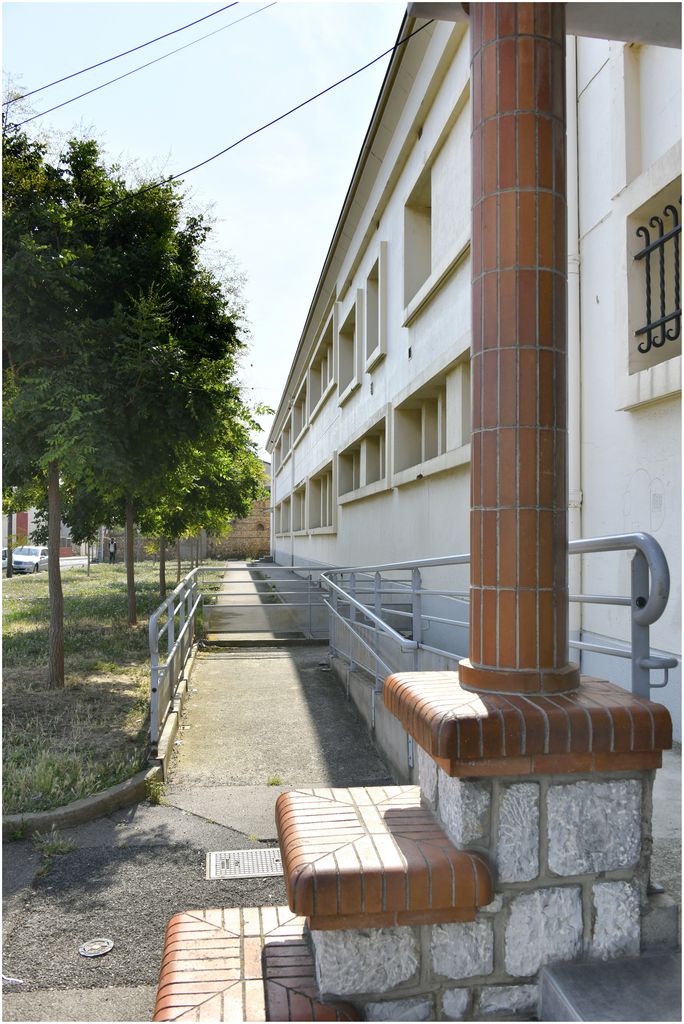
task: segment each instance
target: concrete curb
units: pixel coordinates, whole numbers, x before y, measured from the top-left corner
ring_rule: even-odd
[[[77,800],[67,805],[46,811],[5,816],[2,820],[2,832],[3,840],[11,838],[20,830],[23,838],[55,828],[66,828],[81,824],[141,801],[147,797],[149,783],[162,779],[161,767],[157,765],[151,768],[144,769],[129,779],[92,796]]]

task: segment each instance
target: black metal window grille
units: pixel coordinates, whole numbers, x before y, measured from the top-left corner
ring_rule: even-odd
[[[663,209],[663,216],[653,215],[648,222],[649,227],[639,226],[636,230],[636,235],[644,240],[645,246],[635,254],[634,259],[645,261],[645,296],[646,324],[634,332],[636,336],[642,338],[637,347],[639,352],[646,354],[653,348],[660,348],[668,341],[677,341],[681,332],[681,315],[680,241],[681,227],[679,212],[675,205],[668,203]],[[657,231],[657,235],[652,241],[650,228]],[[681,195],[678,203],[681,209]],[[653,292],[655,284],[655,303]]]

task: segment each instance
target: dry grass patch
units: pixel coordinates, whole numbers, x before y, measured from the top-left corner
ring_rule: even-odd
[[[136,566],[139,626],[130,628],[126,623],[126,583],[124,566],[94,565],[89,576],[84,568],[66,570],[62,575],[65,606],[65,689],[56,691],[46,689],[48,625],[47,573],[3,580],[3,810],[5,814],[49,809],[97,792],[133,775],[144,766],[148,751],[149,729],[149,661],[147,618],[159,602],[156,564],[139,562]]]

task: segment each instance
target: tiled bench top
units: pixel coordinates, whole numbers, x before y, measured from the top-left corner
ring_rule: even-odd
[[[584,676],[577,691],[549,696],[469,692],[460,685],[458,672],[411,672],[392,675],[386,680],[383,695],[384,704],[416,741],[451,776],[516,775],[555,772],[615,771],[658,768],[662,762],[662,750],[672,747],[672,728],[670,715],[662,705],[640,698],[604,680]]]
[[[338,789],[302,789],[281,794],[276,805],[276,818],[290,906],[295,913],[308,917],[311,930],[358,928],[473,920],[478,907],[487,905],[493,897],[491,874],[483,858],[455,848],[427,809],[421,806],[419,787],[413,786]]]
[[[304,919],[296,916],[286,907],[197,910],[175,915],[168,924],[154,1016],[155,1021],[210,1021],[215,1022],[272,1021],[345,1021],[358,1019],[355,1009],[346,1003],[324,1004],[317,1000],[311,952],[304,936]]]

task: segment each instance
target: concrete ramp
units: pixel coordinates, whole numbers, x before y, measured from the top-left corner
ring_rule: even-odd
[[[316,638],[326,640],[328,633],[328,615],[318,581],[319,572],[312,570],[295,571],[268,563],[249,565],[243,562],[233,562],[227,567],[215,595],[204,607],[204,625],[206,637],[209,642],[254,638],[258,641]]]

